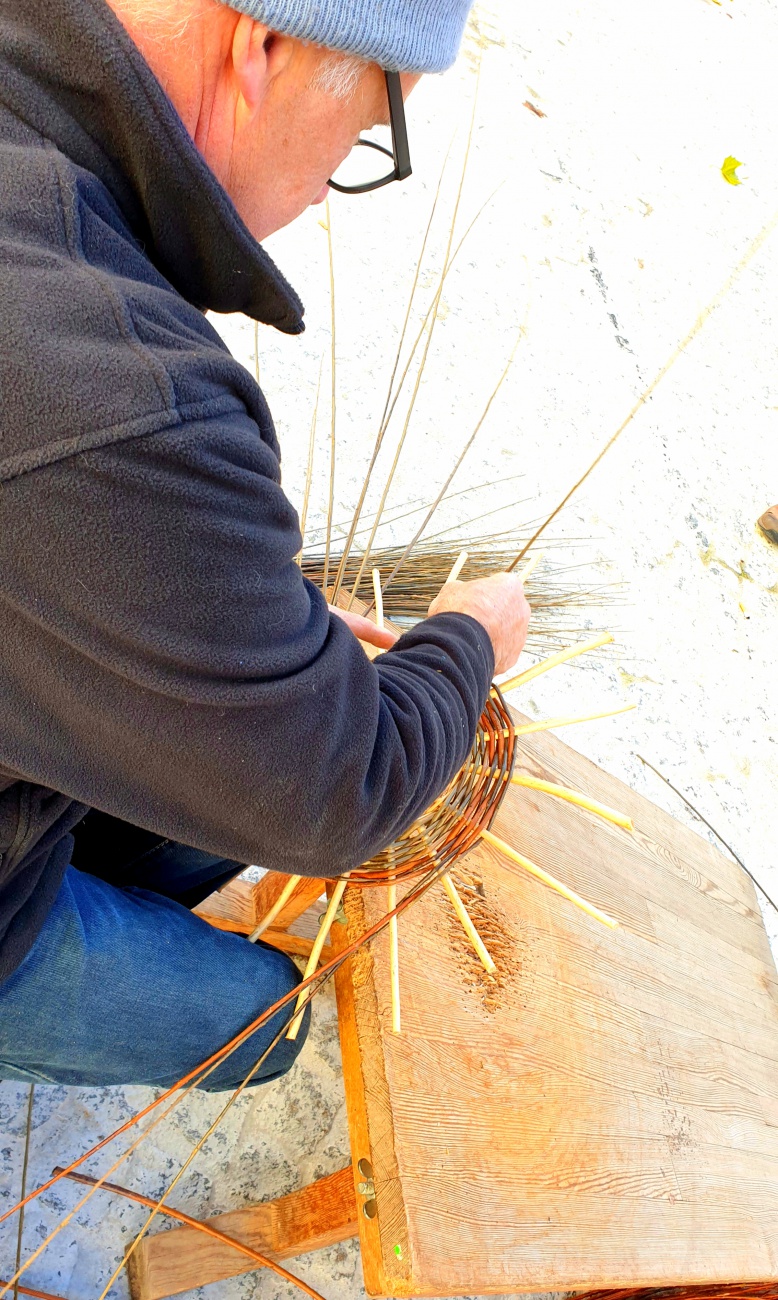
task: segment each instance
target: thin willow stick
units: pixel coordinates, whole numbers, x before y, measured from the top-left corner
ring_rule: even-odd
[[[300,562],[305,546],[305,538],[312,483],[315,443],[315,437],[317,426],[321,384],[324,357],[322,356],[317,384],[316,397],[312,418],[309,440],[308,456],[304,497],[300,519],[301,545],[301,550],[298,556]]]
[[[436,301],[435,297],[427,310],[411,348],[397,388],[393,396],[390,391],[379,431],[378,440],[367,473],[367,480],[364,485],[360,500],[362,504],[367,491],[367,486],[381,445],[405,385],[411,366],[432,314]],[[464,244],[483,213],[490,204],[501,187],[500,184],[478,210],[459,241],[443,272],[443,283],[446,281]],[[346,561],[355,535],[369,530],[369,528],[364,528],[349,534],[351,539],[346,545]],[[361,505],[358,505],[357,521],[361,512]],[[382,506],[378,513],[379,520],[383,510]],[[354,597],[351,593],[349,608]],[[379,522],[377,528],[385,526]],[[518,475],[510,477],[522,477]]]
[[[330,475],[323,583],[323,591],[326,597],[328,586],[332,524],[334,505],[335,466],[336,456],[336,313],[334,263],[332,241],[330,205],[328,197],[326,204],[326,214],[329,266],[331,310],[331,427],[330,450]]]
[[[112,1182],[102,1184],[102,1190],[112,1195],[118,1195],[151,1209],[158,1209],[162,1215],[204,1234],[215,1240],[236,1250],[261,1267],[267,1266],[269,1258],[245,1243],[222,1232],[207,1221],[199,1220],[190,1215],[166,1205],[161,1206],[152,1198]],[[86,1175],[73,1172],[64,1174],[68,1179],[86,1186],[96,1187],[97,1179]],[[55,1167],[53,1174],[66,1173],[61,1167]],[[298,1280],[288,1273],[287,1280]]]
[[[327,939],[348,882],[346,877],[337,881],[322,921],[306,966],[303,978],[307,979],[316,971],[323,947]],[[302,1011],[294,1018],[286,1036],[288,1041],[296,1041],[302,1021]],[[298,1011],[303,1005],[305,998],[304,989],[298,998],[297,1007]]]
[[[291,875],[278,898],[255,928],[248,936],[248,942],[255,943],[263,933],[269,928],[279,915],[290,899],[301,880],[301,875]]]
[[[444,873],[441,878],[443,886],[456,913],[481,962],[489,974],[494,974],[496,970],[496,965],[488,952],[459,895],[448,873]]]
[[[589,641],[560,651],[521,673],[499,684],[500,692],[510,691],[526,684],[546,672],[589,651],[600,647],[613,641],[613,636],[609,633],[602,633]]]
[[[322,970],[304,980],[299,989],[292,989],[268,1008],[224,1045],[155,1098],[138,1112],[79,1156],[61,1173],[52,1176],[19,1202],[0,1214],[0,1224],[44,1193],[94,1155],[168,1101],[169,1105],[157,1115],[132,1144],[96,1182],[94,1187],[48,1235],[22,1267],[23,1273],[60,1231],[69,1224],[90,1197],[140,1144],[194,1088],[203,1084],[208,1077],[263,1025],[269,1022],[284,1007],[297,998],[304,989],[312,989],[312,997],[331,977],[340,966],[367,941],[381,930],[384,922],[373,927],[325,965]],[[404,911],[415,903],[435,881],[437,873],[431,872],[421,883],[413,887],[398,905],[398,910]],[[0,1300],[16,1280],[16,1276],[7,1282],[0,1282]],[[172,1095],[182,1089],[179,1096]],[[278,1039],[278,1035],[268,1052]]]
[[[157,1096],[138,1112],[79,1156],[61,1173],[51,1177],[28,1194],[25,1198],[0,1214],[0,1225],[26,1205],[39,1197],[117,1138],[138,1124],[167,1100],[171,1104],[160,1112],[136,1140],[96,1182],[95,1191],[105,1181],[148,1135],[195,1087],[199,1086],[261,1027],[271,1020],[285,1007],[297,998],[302,990],[308,988],[317,993],[346,960],[383,929],[386,923],[384,918],[329,961],[320,970],[284,995],[220,1048]],[[398,905],[398,912],[403,912],[416,903],[437,880],[437,871],[431,871],[404,896]],[[82,1207],[88,1197],[74,1208],[37,1248],[34,1258],[38,1257],[48,1244],[71,1220]],[[16,1279],[12,1278],[6,1283],[0,1283],[0,1300]],[[23,1271],[34,1261],[31,1257],[23,1267]],[[172,1096],[181,1089],[180,1096]]]
[[[164,1213],[164,1204],[207,1141],[248,1086],[264,1061],[283,1036],[283,1028],[255,1063],[202,1136],[195,1144],[179,1170],[154,1206],[150,1214],[106,1283],[97,1300],[105,1300],[114,1283],[159,1213]],[[308,1283],[289,1272],[270,1258],[264,1257],[264,1265],[309,1295],[312,1300],[324,1300]]]
[[[195,1087],[200,1085],[262,1025],[268,1022],[285,1006],[299,995],[298,990],[292,989],[236,1035],[231,1040],[157,1097],[139,1112],[85,1152],[60,1173],[53,1175],[18,1203],[0,1215],[0,1224],[53,1186],[109,1143],[135,1125],[148,1114],[170,1098],[179,1089],[183,1089],[103,1174],[89,1191],[39,1245],[22,1266],[21,1274],[38,1258],[46,1247],[73,1219],[91,1197],[135,1150],[148,1135]],[[385,921],[373,927],[334,958],[318,973],[304,981],[302,988],[309,988],[312,998],[349,957],[383,928]],[[431,871],[421,883],[412,888],[399,904],[398,910],[403,911],[418,901],[437,879],[437,873]],[[257,1064],[257,1069],[284,1034],[284,1025]],[[0,1300],[18,1279],[16,1275],[6,1282],[0,1281]],[[318,1294],[290,1274],[287,1279],[299,1283],[312,1297]],[[275,1268],[274,1262],[269,1260],[268,1267]],[[157,1206],[162,1206],[164,1195]]]
[[[203,1066],[197,1068],[191,1075],[197,1076],[184,1090],[179,1097],[174,1098],[133,1141],[95,1182],[93,1187],[47,1235],[7,1282],[0,1282],[0,1296],[1,1300],[42,1253],[50,1243],[75,1217],[93,1195],[145,1139],[190,1092],[218,1067],[219,1061],[202,1074]],[[69,1173],[96,1151],[100,1149],[134,1124],[147,1113],[176,1090],[171,1088],[154,1102],[99,1143],[67,1168],[64,1173],[53,1176],[34,1192],[27,1195],[20,1204],[5,1213],[0,1221],[21,1208]]]
[[[395,454],[381,497],[373,526],[356,579],[350,594],[348,608],[352,604],[367,565],[399,459],[406,440],[425,368],[436,324],[439,318],[440,303],[446,279],[452,260],[452,247],[467,171],[474,130],[478,95],[476,89],[469,131],[442,269],[434,300],[420,333],[421,338],[426,328],[427,335],[405,421]],[[402,388],[401,383],[397,396]]]
[[[637,707],[634,703],[620,708],[583,715],[575,716],[561,716],[521,725],[515,727],[513,734],[517,736],[532,734],[576,724],[589,722],[611,717],[633,710]]]
[[[396,915],[391,917],[388,928],[390,964],[391,1016],[392,1032],[401,1033],[401,1014],[399,968],[399,940],[398,919]],[[397,888],[395,882],[387,885],[387,910],[393,913],[397,905]]]
[[[256,383],[259,385],[260,381],[259,350],[259,321],[254,321],[254,350],[255,372]]]
[[[64,1298],[51,1293],[42,1291],[24,1286],[20,1284],[16,1284],[16,1290],[19,1294],[30,1297],[34,1300],[64,1300]],[[0,1287],[8,1288],[11,1284],[10,1282],[5,1282],[0,1279]]]
[[[778,211],[776,211],[752,242],[721,288],[706,307],[698,315],[691,328],[674,350],[648,387],[643,392],[620,425],[595,458],[588,468],[536,531],[511,564],[509,572],[521,561],[530,548],[588,478],[651,396],[659,384],[703,327],[712,313],[716,310],[750,262],[759,251],[778,224]]]
[[[527,564],[523,567],[518,576],[522,583],[526,583],[529,578],[538,566],[544,557],[546,553],[541,551],[531,558]]]
[[[567,787],[522,774],[514,774],[511,779],[513,784],[543,792],[583,808],[629,831],[635,830],[630,817]]]
[[[35,1089],[35,1085],[30,1083],[28,1098],[23,1159],[21,1179],[21,1200],[22,1204],[19,1214],[16,1257],[15,1264],[17,1279],[20,1272],[24,1227],[25,1211],[24,1202],[26,1195],[27,1175],[28,1171]],[[18,1280],[14,1284],[14,1300],[17,1300],[20,1289]]]
[[[469,553],[464,549],[459,555],[453,565],[444,585],[457,581],[469,557]]]
[[[488,416],[492,405],[509,374],[519,345],[524,336],[525,326],[522,324],[504,370],[491,393],[479,420],[459,455],[452,469],[414,536],[407,545],[384,584],[384,590],[388,587],[404,564],[436,511],[474,442]]]
[[[683,801],[686,806],[711,832],[720,844],[730,853],[732,857],[775,910],[778,911],[778,905],[765,890],[763,886],[729,844],[679,789],[651,763],[639,754],[637,754],[638,759],[651,770]]]
[[[349,529],[333,587],[333,602],[337,595],[343,580],[349,556],[373,472],[391,417],[390,407],[392,400],[394,384],[410,319],[427,244],[438,203],[450,151],[449,147],[441,172],[416,267],[385,402],[375,443]],[[409,358],[409,366],[418,344],[418,339]],[[407,373],[407,369],[401,380],[401,388]]]
[[[587,914],[610,928],[617,928],[619,923],[573,891],[518,852],[511,846],[488,830],[482,830],[481,839],[506,857],[539,879],[550,888],[563,896]]]
[[[372,573],[372,579],[374,595],[374,601],[376,612],[376,625],[379,630],[384,630],[385,624],[380,570],[377,568],[373,568]]]
[[[517,474],[503,478],[487,481],[460,489],[448,495],[444,501],[449,502],[460,496],[481,491],[487,488],[524,478],[525,474]],[[386,527],[428,509],[429,502],[420,498],[409,498],[408,505],[416,501],[421,502],[411,509],[403,510],[397,514],[387,517],[380,527]],[[362,526],[355,531],[355,538],[370,531],[375,511],[362,515]],[[478,516],[478,521],[502,510],[512,509],[527,502],[529,497],[515,502],[510,502],[494,510],[488,511]],[[349,520],[342,520],[332,525],[334,531],[341,536],[345,535]],[[454,524],[440,533],[431,535],[430,540],[460,527],[462,524]],[[326,533],[326,523],[312,530],[315,533]]]

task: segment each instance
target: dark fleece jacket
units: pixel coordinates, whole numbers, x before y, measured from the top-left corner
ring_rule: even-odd
[[[207,322],[203,310],[240,311],[292,334],[303,330],[301,305],[206,166],[154,76],[103,0],[0,0],[0,980],[19,964],[42,926],[70,857],[73,827],[90,806],[176,840],[234,859],[297,873],[331,876],[358,865],[401,833],[443,788],[467,754],[494,666],[489,638],[479,623],[460,615],[437,616],[408,633],[374,665],[293,561],[301,542],[296,514],[280,487],[279,448],[264,395]]]

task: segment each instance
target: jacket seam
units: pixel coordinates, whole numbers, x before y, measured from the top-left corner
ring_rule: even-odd
[[[90,263],[84,252],[81,239],[80,198],[75,185],[67,203],[65,196],[72,186],[66,184],[63,172],[64,155],[48,140],[46,146],[53,157],[66,245],[71,261],[93,280],[110,306],[119,336],[145,366],[157,387],[165,410],[176,410],[177,398],[172,378],[166,367],[155,358],[151,350],[142,343],[137,334],[129,307],[123,296],[116,291],[110,275],[100,271]]]
[[[190,422],[209,419],[236,412],[247,413],[244,403],[231,395],[212,399],[199,403],[188,403],[174,409],[151,413],[70,438],[61,439],[42,448],[38,447],[0,461],[0,484],[61,462],[80,454],[141,437],[145,437],[185,425]]]

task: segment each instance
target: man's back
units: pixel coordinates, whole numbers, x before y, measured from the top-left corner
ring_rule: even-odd
[[[0,0],[0,242],[3,284],[0,342],[3,396],[0,512],[0,677],[3,692],[0,767],[25,783],[2,797],[22,801],[25,788],[60,792],[73,804],[64,823],[95,807],[167,838],[234,860],[324,876],[349,870],[399,834],[443,787],[465,757],[494,664],[489,636],[472,618],[452,612],[429,621],[374,665],[294,563],[301,541],[295,512],[281,490],[277,442],[262,393],[209,327],[200,308],[243,309],[290,332],[301,329],[299,303],[210,173],[149,69],[105,5],[62,0],[33,0]],[[12,967],[37,933],[8,890],[9,854],[0,869],[0,977]],[[60,841],[38,876],[65,869]]]

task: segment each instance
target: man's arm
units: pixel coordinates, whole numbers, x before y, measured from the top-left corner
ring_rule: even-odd
[[[0,664],[11,731],[0,739],[1,761],[44,785],[178,840],[289,872],[334,875],[365,860],[400,834],[446,785],[468,753],[495,664],[491,641],[482,624],[466,614],[446,611],[409,632],[373,666],[343,622],[331,617],[321,593],[303,580],[294,559],[300,540],[296,515],[279,486],[277,461],[248,416],[237,413],[75,456],[3,485],[0,589],[9,635]]]

